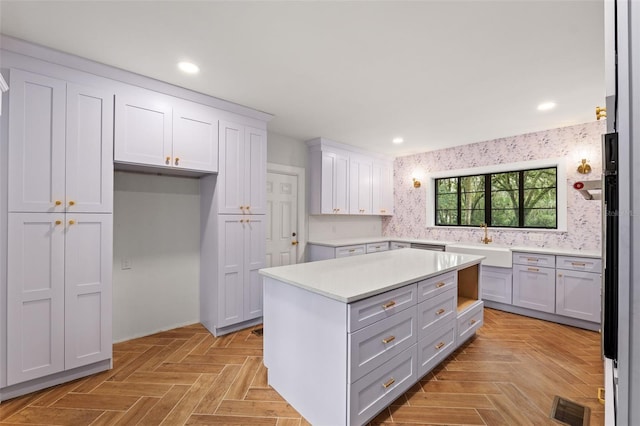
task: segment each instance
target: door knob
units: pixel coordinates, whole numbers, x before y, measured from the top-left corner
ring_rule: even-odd
[[[292,241],[291,244],[295,246],[296,245],[298,244],[298,241]]]

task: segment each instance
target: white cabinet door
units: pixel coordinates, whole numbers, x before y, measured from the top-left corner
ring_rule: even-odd
[[[508,304],[512,304],[512,269],[487,266],[482,266],[482,299]]]
[[[239,215],[219,215],[219,258],[218,301],[218,322],[217,327],[223,327],[243,321],[244,309],[244,277],[245,273],[244,254],[244,217]]]
[[[265,217],[253,215],[219,215],[219,236],[220,240],[219,255],[218,306],[218,328],[227,326],[262,316],[262,277],[258,275],[258,270],[265,267]]]
[[[549,268],[545,268],[513,264],[513,305],[551,313],[555,313],[555,269]]]
[[[176,103],[173,110],[173,152],[172,166],[180,168],[201,171],[218,172],[218,119],[213,108],[185,101]]]
[[[219,173],[217,178],[216,189],[218,196],[218,212],[222,214],[266,214],[266,131],[247,127],[227,122],[220,122],[220,146]]]
[[[600,274],[566,270],[558,270],[556,277],[556,313],[562,315],[594,322],[600,322],[602,277]]]
[[[240,214],[244,213],[244,169],[243,165],[244,159],[244,128],[242,126],[227,122],[221,122],[219,131],[220,133],[219,144],[219,173],[217,177],[216,190],[218,194],[218,212],[224,214]]]
[[[373,166],[372,195],[372,214],[381,215],[392,215],[394,202],[393,195],[393,168],[392,163],[381,163],[375,162]]]
[[[64,214],[20,213],[11,213],[9,217],[8,224],[7,315],[7,386],[55,373],[64,370],[64,242],[65,225]]]
[[[141,90],[126,94],[117,94],[115,100],[115,134],[114,161],[126,163],[169,167],[173,164],[172,159],[172,113],[171,98],[151,91]]]
[[[321,192],[321,213],[326,214],[349,214],[349,156],[338,152],[322,151],[322,169],[321,173],[322,177]]]
[[[372,161],[351,156],[349,163],[349,187],[350,191],[349,196],[349,214],[372,214]]]
[[[65,370],[111,358],[112,348],[111,290],[112,260],[112,214],[66,214],[66,225],[64,270],[65,278]]]
[[[113,195],[113,94],[92,88],[84,87],[68,83],[67,90],[66,158],[66,209],[70,212],[112,213]]]
[[[247,127],[245,130],[245,146],[244,150],[245,156],[243,167],[244,173],[244,192],[246,212],[252,214],[266,214],[266,191],[267,159],[267,136],[264,130]]]
[[[9,124],[8,170],[9,176],[9,212],[63,212],[65,208],[65,118],[66,82],[23,71],[13,69],[10,71]]]
[[[243,224],[244,238],[244,284],[244,316],[243,320],[248,320],[261,317],[263,314],[263,299],[262,278],[257,271],[266,266],[266,242],[265,229],[266,221],[265,216],[252,216],[244,220]]]

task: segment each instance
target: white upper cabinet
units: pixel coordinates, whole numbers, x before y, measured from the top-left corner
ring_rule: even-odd
[[[316,214],[387,215],[393,215],[393,163],[388,159],[377,154],[369,154],[351,147],[321,138],[307,141],[309,149],[310,187],[310,197],[309,214]]]
[[[393,215],[394,207],[393,182],[393,162],[373,162],[372,189],[372,214],[385,215]]]
[[[9,134],[9,212],[112,212],[113,164],[113,95],[94,88],[84,87],[25,71],[12,69],[10,74],[11,84]]]
[[[364,157],[355,155],[350,157],[349,168],[350,172],[349,187],[350,191],[349,204],[349,214],[363,214],[372,215],[372,193],[373,163],[371,159]]]
[[[225,214],[266,214],[266,131],[236,124],[227,122],[220,122],[220,164],[216,187],[218,202],[218,213]]]
[[[147,90],[138,89],[129,93],[120,93],[116,94],[115,119],[115,148],[114,160],[120,163],[208,173],[218,172],[218,118],[213,108]]]

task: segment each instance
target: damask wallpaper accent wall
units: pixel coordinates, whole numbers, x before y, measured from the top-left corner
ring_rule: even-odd
[[[426,174],[443,171],[562,157],[566,159],[567,181],[559,184],[567,184],[567,232],[549,231],[489,229],[494,244],[514,246],[545,247],[584,250],[601,250],[601,203],[597,201],[587,201],[573,187],[574,181],[600,179],[602,163],[601,136],[606,130],[605,120],[481,142],[457,147],[396,158],[394,165],[394,181],[395,215],[381,219],[383,236],[403,237],[454,242],[479,242],[484,233],[478,228],[427,227],[426,211],[427,203],[434,203],[433,194],[427,193],[426,177],[421,188],[415,189],[412,184],[412,177],[415,171]],[[581,175],[576,171],[580,161],[586,154],[593,171],[588,175]]]

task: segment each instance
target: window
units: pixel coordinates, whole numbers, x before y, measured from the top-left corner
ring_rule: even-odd
[[[556,229],[558,225],[557,167],[544,168],[441,178],[435,179],[435,226],[479,226],[482,222],[494,227],[533,228]]]

